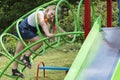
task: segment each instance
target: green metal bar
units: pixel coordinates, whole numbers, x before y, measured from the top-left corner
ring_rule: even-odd
[[[23,54],[25,51],[26,53],[26,49],[27,50],[33,46],[39,43],[44,41],[45,40],[51,39],[48,37],[46,37],[38,41],[36,41],[36,42],[31,44],[26,47],[16,55],[15,55],[9,63],[9,64],[6,65],[6,66],[0,74],[0,78],[1,77],[10,65],[14,62],[16,58]],[[80,34],[82,32],[70,32],[68,33],[62,33],[56,34],[56,38],[58,36],[61,36],[71,34]]]
[[[79,32],[81,30],[83,30],[79,27],[81,27],[80,24],[80,11],[83,1],[84,0],[80,0],[77,11],[77,24]]]
[[[4,73],[5,76],[13,78],[17,78],[18,77],[7,74]],[[2,72],[1,70],[0,73]]]
[[[2,52],[0,52],[0,55],[2,55],[6,57],[10,60],[11,60],[11,57],[10,57],[6,54]]]
[[[91,2],[92,14],[91,13],[93,20],[94,23],[97,18],[95,12],[95,10],[93,2]]]
[[[74,22],[75,28],[74,26],[74,31],[77,31],[77,20],[76,22],[77,18],[76,20],[76,15],[75,15],[73,10],[71,6],[68,2],[69,1],[64,0],[60,0],[62,1],[59,1],[57,5],[56,15],[55,19],[56,17],[56,24],[58,28],[59,34],[60,32],[60,24],[58,20],[58,9],[60,5],[60,4],[65,3],[66,3],[68,7],[69,7],[71,11],[73,16],[74,16]],[[67,43],[71,43],[75,41],[76,37],[76,35],[74,35],[72,40],[70,41],[69,41],[63,37],[62,37],[64,41],[69,42]],[[60,41],[59,40],[59,42],[60,42]]]

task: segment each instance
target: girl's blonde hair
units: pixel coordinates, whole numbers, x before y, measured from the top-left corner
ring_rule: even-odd
[[[46,6],[45,12],[48,12],[50,10],[56,10],[56,5],[51,5],[47,7]]]
[[[56,10],[56,5],[51,5],[47,7],[46,7],[45,11],[46,13],[50,10]],[[58,12],[58,16],[60,20],[61,17],[61,8],[59,7]]]

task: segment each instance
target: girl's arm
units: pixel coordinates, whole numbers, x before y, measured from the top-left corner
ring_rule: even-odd
[[[57,32],[57,26],[55,24],[55,19],[51,19],[50,21],[49,19],[49,22],[51,25],[54,31]],[[60,31],[63,33],[67,32],[66,31],[60,27]]]
[[[49,31],[49,29],[44,19],[44,15],[43,15],[39,13],[38,16],[38,21],[46,35],[46,36],[51,37],[55,36],[53,35],[55,34],[51,34]]]

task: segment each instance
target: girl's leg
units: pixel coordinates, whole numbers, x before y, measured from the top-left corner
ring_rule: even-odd
[[[19,40],[16,48],[15,55],[21,51],[23,48],[24,50],[24,46],[22,42],[20,41]],[[15,60],[13,63],[13,69],[17,69],[18,68],[18,64]],[[20,55],[17,59],[19,60],[20,59]]]
[[[43,43],[40,43],[36,45],[31,48],[31,50],[35,51],[42,46]],[[37,36],[29,40],[31,42],[35,42],[41,39],[39,38],[41,37]],[[30,57],[32,54],[29,50],[25,53],[25,56]]]
[[[18,76],[22,78],[24,78],[24,75],[18,71],[18,64],[15,60],[13,63],[12,72],[13,77],[14,76]],[[24,47],[23,43],[20,41],[19,40],[16,48],[15,56],[16,55],[24,48]],[[17,59],[19,60],[20,59],[20,55]]]
[[[25,52],[25,54],[22,59],[22,62],[24,62],[26,66],[27,67],[31,69],[31,66],[29,58],[32,54],[32,52],[28,50]],[[36,44],[35,46],[31,47],[31,50],[35,51],[42,46],[42,43],[38,43],[40,44]],[[39,38],[41,37],[37,36],[29,40],[26,40],[30,42],[35,42],[41,39]]]

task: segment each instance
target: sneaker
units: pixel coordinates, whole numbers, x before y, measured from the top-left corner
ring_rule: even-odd
[[[12,74],[13,76],[17,76],[23,78],[24,78],[24,75],[21,73],[16,69],[12,69]]]
[[[29,59],[30,58],[24,55],[22,59],[21,60],[26,66],[27,67],[30,69],[31,69],[31,64]]]

